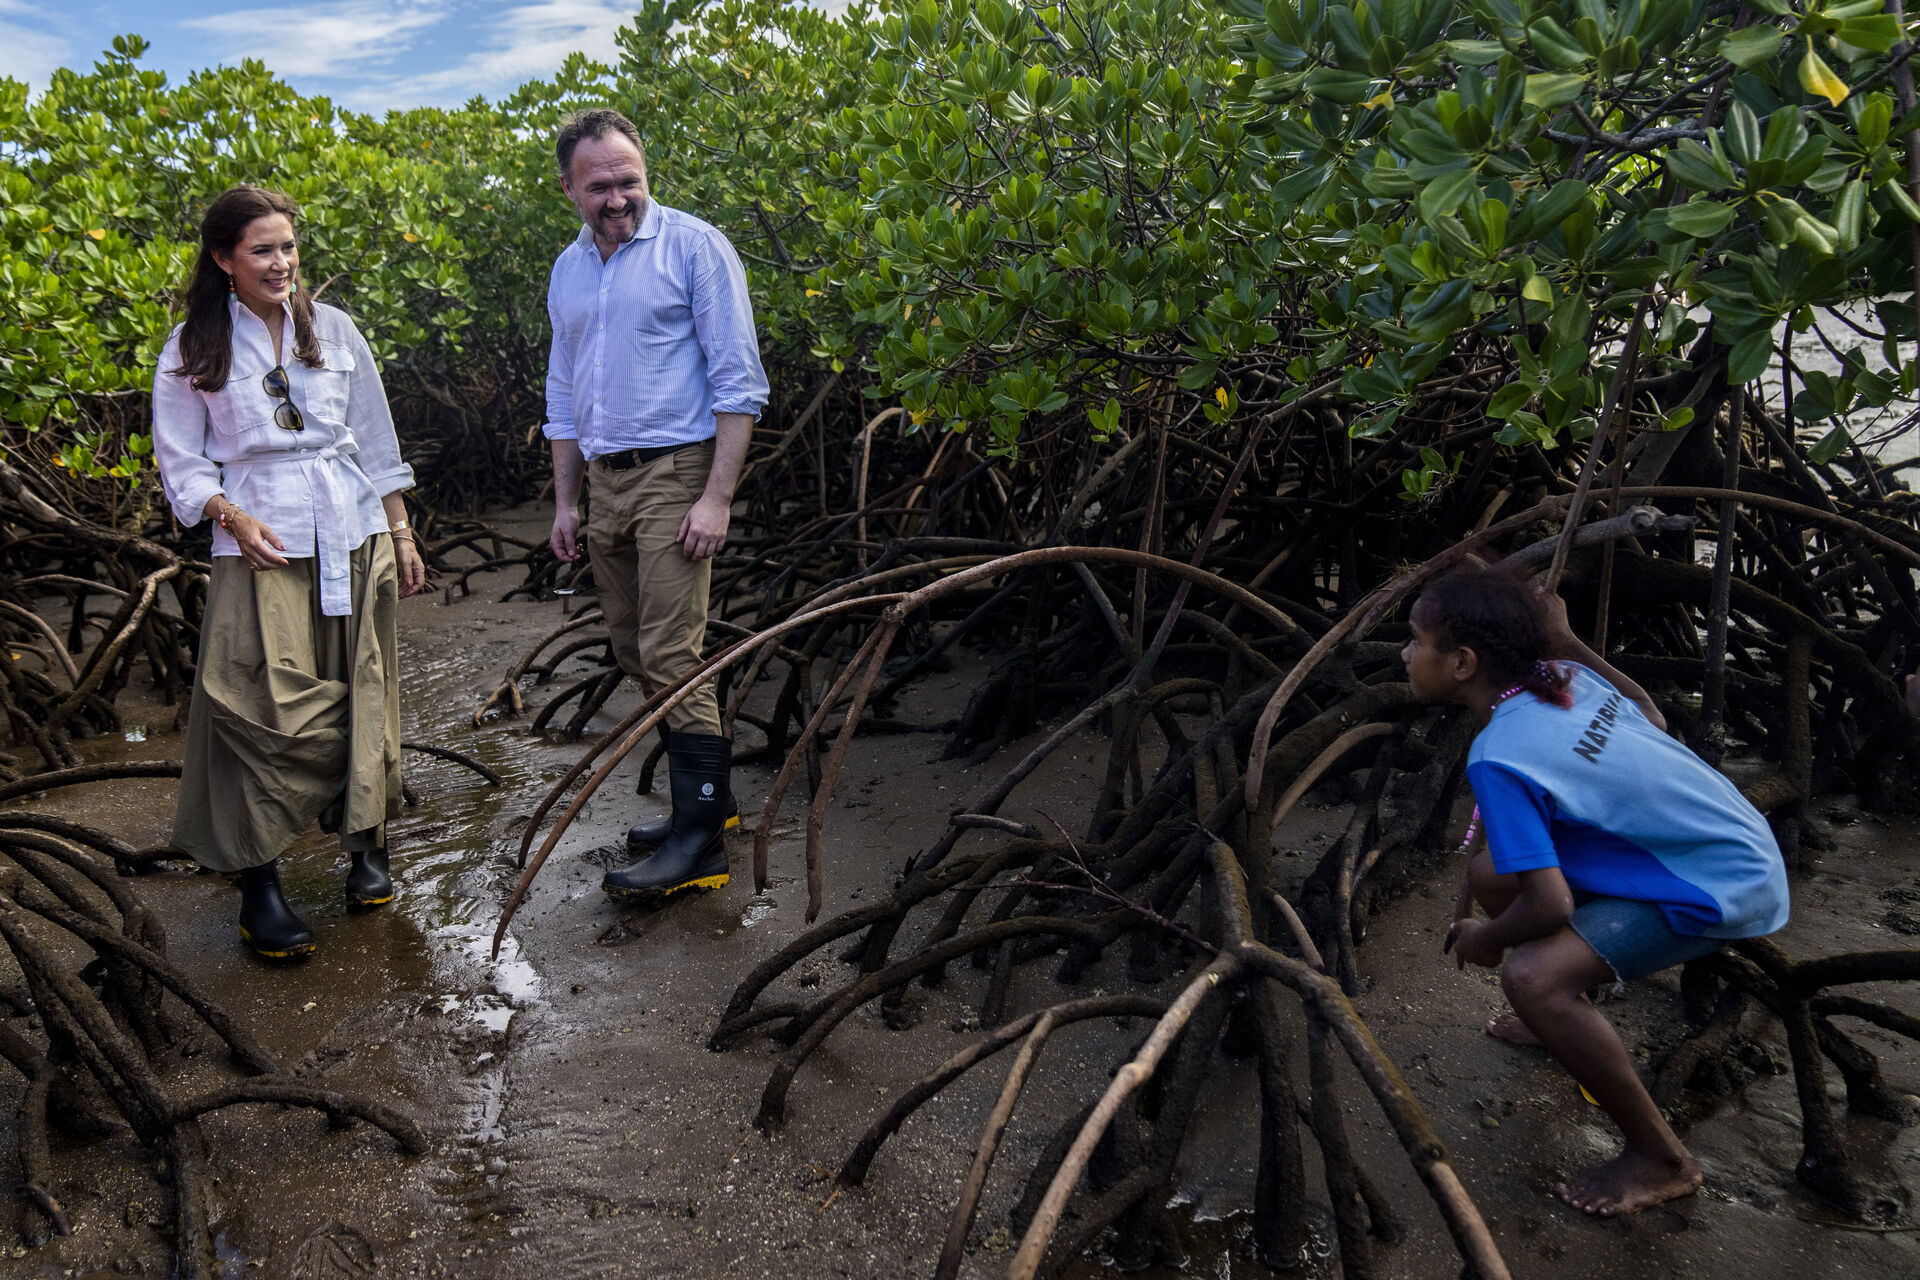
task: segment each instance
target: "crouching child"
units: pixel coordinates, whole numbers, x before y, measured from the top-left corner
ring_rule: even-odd
[[[1478,806],[1466,847],[1484,834],[1485,847],[1473,855],[1445,945],[1460,963],[1498,968],[1510,1008],[1487,1027],[1503,1039],[1543,1045],[1619,1126],[1626,1143],[1619,1157],[1574,1176],[1556,1190],[1566,1202],[1592,1215],[1619,1216],[1692,1193],[1702,1181],[1700,1167],[1661,1116],[1611,1024],[1585,997],[1592,988],[1651,974],[1712,953],[1728,940],[1773,934],[1788,921],[1785,865],[1767,823],[1727,778],[1664,732],[1665,720],[1645,692],[1572,635],[1563,602],[1496,571],[1473,566],[1436,581],[1419,598],[1411,615],[1413,637],[1402,653],[1414,694],[1425,702],[1464,706],[1479,725],[1466,770]]]

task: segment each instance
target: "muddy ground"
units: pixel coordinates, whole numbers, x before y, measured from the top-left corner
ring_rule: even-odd
[[[401,1105],[432,1133],[432,1153],[411,1159],[370,1128],[331,1131],[317,1114],[253,1105],[208,1120],[217,1176],[213,1214],[226,1277],[417,1276],[928,1276],[977,1136],[1007,1066],[1004,1058],[943,1093],[883,1149],[866,1188],[831,1198],[831,1175],[859,1133],[901,1088],[979,1034],[972,1010],[985,976],[963,964],[942,988],[921,992],[912,1028],[890,1031],[870,1011],[848,1019],[799,1075],[786,1128],[767,1139],[750,1124],[775,1051],[763,1038],[714,1055],[704,1041],[734,983],[802,927],[805,897],[796,799],[776,832],[771,890],[752,894],[749,837],[734,837],[732,884],[654,914],[617,910],[596,888],[607,849],[634,819],[663,812],[663,796],[634,796],[637,754],[591,803],[544,871],[497,964],[486,953],[525,817],[581,747],[526,736],[526,717],[471,728],[469,714],[521,649],[560,621],[567,602],[497,604],[514,579],[495,573],[464,598],[435,593],[402,604],[406,736],[471,752],[507,776],[505,790],[477,787],[464,771],[409,755],[410,780],[423,800],[390,833],[401,896],[392,911],[348,917],[340,896],[345,861],[316,833],[286,860],[287,889],[320,935],[311,963],[271,969],[242,952],[233,928],[235,893],[222,878],[180,872],[144,878],[137,888],[164,916],[172,955],[303,1075]],[[1373,920],[1361,957],[1372,987],[1359,1006],[1427,1109],[1520,1277],[1914,1277],[1920,1261],[1908,1188],[1920,1184],[1920,1129],[1848,1118],[1849,1139],[1888,1196],[1892,1224],[1865,1230],[1838,1220],[1797,1188],[1798,1120],[1781,1037],[1757,1021],[1738,1064],[1752,1084],[1684,1130],[1708,1175],[1699,1195],[1627,1222],[1597,1223],[1561,1206],[1548,1192],[1555,1179],[1611,1150],[1613,1131],[1549,1059],[1480,1033],[1500,999],[1491,975],[1458,972],[1438,955],[1453,886],[1439,883]],[[1031,744],[1018,742],[981,767],[939,760],[946,738],[929,734],[856,739],[828,828],[827,912],[885,889],[899,865]],[[1920,827],[1857,812],[1843,801],[1820,809],[1834,849],[1808,858],[1795,877],[1795,920],[1781,940],[1797,954],[1920,943]],[[168,1199],[148,1153],[113,1140],[56,1146],[57,1175],[77,1232],[32,1251],[0,1236],[0,1274],[11,1276],[171,1275]],[[1265,1277],[1247,1242],[1256,1139],[1252,1064],[1220,1061],[1179,1181],[1190,1276]],[[1051,1042],[1000,1152],[965,1275],[999,1275],[1012,1253],[1004,1213],[1053,1127],[1094,1097],[1146,1024],[1080,1023]],[[1357,1139],[1396,1198],[1411,1233],[1376,1257],[1381,1277],[1452,1277],[1459,1267],[1432,1210],[1357,1079],[1346,1090]],[[130,780],[14,803],[91,820],[140,846],[165,842],[173,784]],[[1007,816],[1079,826],[1095,781],[1096,742],[1062,753],[1005,807]],[[1671,981],[1636,982],[1607,1007],[1642,1060],[1674,1041],[1681,1024]],[[88,743],[90,758],[178,758],[173,710],[124,702],[145,740]],[[932,724],[951,717],[985,660],[974,655],[904,697],[899,719]],[[1283,863],[1301,873],[1344,818],[1338,806],[1303,806],[1280,831]],[[181,1089],[226,1069],[205,1034],[163,1064],[168,1086]],[[1920,1057],[1863,1028],[1897,1088],[1920,1094]],[[17,1078],[0,1075],[0,1182],[12,1186]],[[771,774],[745,768],[735,782],[751,828]],[[835,984],[849,972],[829,957],[802,967],[791,982]],[[1123,973],[1091,971],[1081,989],[1120,989]],[[1053,985],[1037,973],[1024,993],[1029,1008]],[[1317,1253],[1293,1275],[1329,1274]],[[617,695],[602,724],[633,705]],[[1912,992],[1886,993],[1918,1013]]]

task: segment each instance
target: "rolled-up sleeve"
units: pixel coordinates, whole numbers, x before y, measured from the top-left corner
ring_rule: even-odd
[[[579,439],[573,413],[572,376],[572,355],[568,348],[559,311],[559,295],[563,286],[562,277],[565,259],[563,254],[550,273],[547,304],[552,335],[545,390],[547,417],[542,433],[550,440]]]
[[[402,459],[389,404],[379,372],[368,344],[355,326],[349,327],[348,341],[356,363],[349,384],[347,423],[358,451],[353,458],[381,497],[414,487],[414,470]]]
[[[181,365],[177,334],[166,343],[157,366],[152,396],[153,447],[163,491],[176,518],[184,527],[192,527],[205,518],[205,508],[210,499],[224,490],[220,468],[207,457],[208,421],[206,407],[199,393],[193,389],[189,378],[171,372]]]
[[[692,263],[692,311],[695,330],[706,358],[714,413],[742,413],[757,418],[769,397],[769,386],[761,361],[745,272],[735,251],[716,231],[702,237]]]

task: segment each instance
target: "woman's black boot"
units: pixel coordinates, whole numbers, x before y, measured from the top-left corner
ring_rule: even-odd
[[[368,850],[355,850],[351,852],[352,865],[346,881],[346,896],[350,909],[369,909],[389,903],[394,897],[393,885],[390,875],[388,851],[382,847]]]
[[[239,885],[242,897],[239,924],[241,937],[257,954],[270,959],[295,959],[309,956],[315,949],[314,935],[300,916],[295,913],[282,896],[278,864],[276,860],[239,872]]]
[[[677,732],[668,735],[672,805],[671,830],[659,848],[650,856],[629,867],[605,874],[602,889],[616,898],[644,901],[658,900],[685,889],[714,889],[728,883],[729,871],[724,838],[727,827],[738,823],[730,788],[731,742],[723,736]]]

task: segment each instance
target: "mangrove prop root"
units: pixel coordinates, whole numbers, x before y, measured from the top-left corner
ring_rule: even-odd
[[[883,1143],[922,1105],[976,1065],[1027,1036],[1042,1016],[1050,1017],[1055,1028],[1098,1017],[1159,1016],[1165,1013],[1166,1003],[1143,995],[1114,995],[1069,1002],[1016,1018],[952,1057],[915,1083],[862,1135],[840,1169],[836,1180],[844,1187],[863,1184],[873,1159]]]
[[[218,1273],[204,1197],[211,1180],[210,1153],[196,1118],[218,1108],[251,1102],[316,1108],[338,1125],[361,1119],[382,1129],[411,1154],[426,1150],[426,1138],[416,1123],[383,1102],[343,1094],[280,1074],[276,1058],[164,956],[165,933],[133,893],[83,842],[110,859],[125,851],[113,837],[43,815],[8,815],[19,820],[0,827],[0,851],[16,865],[0,869],[0,940],[20,970],[46,1041],[36,1044],[12,1024],[0,1024],[0,1055],[27,1078],[18,1127],[23,1225],[30,1240],[45,1235],[31,1223],[38,1216],[53,1233],[66,1234],[76,1226],[51,1181],[47,1131],[50,1120],[78,1133],[111,1132],[116,1126],[94,1113],[93,1090],[126,1120],[137,1137],[163,1153],[174,1196],[176,1275],[210,1278]],[[174,995],[230,1047],[239,1066],[267,1074],[215,1086],[186,1100],[172,1100],[151,1059],[164,1043],[149,1032],[161,1019],[160,992]],[[98,995],[53,942],[54,930],[96,952],[106,981]]]
[[[175,1122],[194,1119],[220,1108],[247,1103],[266,1103],[314,1108],[323,1111],[340,1127],[353,1120],[362,1120],[387,1132],[408,1154],[423,1154],[429,1147],[421,1128],[411,1119],[383,1103],[368,1099],[360,1099],[287,1078],[258,1078],[229,1083],[201,1096],[184,1101],[173,1108]]]
[[[183,765],[178,761],[125,761],[81,765],[25,777],[16,782],[0,785],[0,803],[19,797],[66,787],[107,780],[146,778],[179,778]]]
[[[505,786],[504,781],[498,773],[467,754],[451,749],[428,744],[403,741],[402,748],[450,761],[462,766],[483,778],[490,786],[497,787]]]

